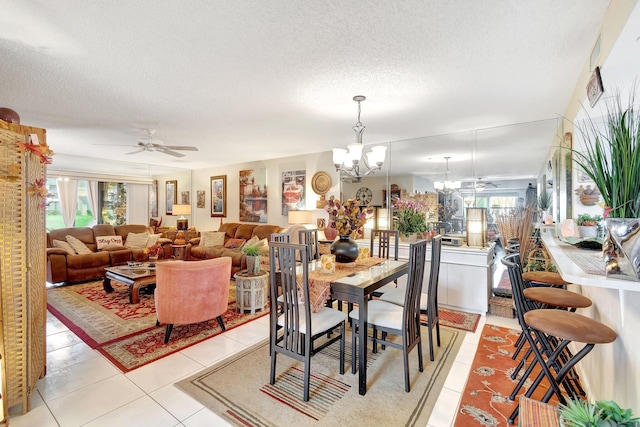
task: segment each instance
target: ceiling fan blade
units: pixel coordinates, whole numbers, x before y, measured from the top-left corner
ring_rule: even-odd
[[[185,157],[185,155],[177,152],[166,149],[166,147],[165,147],[161,149],[158,147],[157,151],[176,157]]]
[[[162,147],[166,149],[174,150],[191,151],[198,151],[198,148],[194,146],[171,146],[163,145]]]
[[[125,154],[125,155],[129,155],[139,153],[145,151],[145,149],[143,148],[132,152],[126,153]]]

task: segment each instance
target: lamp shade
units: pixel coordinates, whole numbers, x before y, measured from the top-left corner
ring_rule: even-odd
[[[473,246],[484,247],[486,242],[487,223],[486,216],[486,208],[467,208],[467,246]]]
[[[172,213],[175,215],[190,215],[191,213],[191,205],[185,204],[174,204]]]
[[[312,219],[311,211],[297,210],[289,210],[288,215],[288,224],[307,224],[311,223]]]

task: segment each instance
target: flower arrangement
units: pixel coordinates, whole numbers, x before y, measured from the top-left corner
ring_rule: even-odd
[[[422,203],[408,199],[396,198],[393,203],[393,209],[397,212],[393,219],[394,221],[394,228],[403,234],[408,235],[414,233],[422,233],[427,231],[425,208]]]
[[[597,226],[599,222],[603,220],[603,217],[599,215],[592,216],[588,213],[584,213],[584,214],[579,215],[577,219],[577,225],[580,226]]]
[[[331,196],[327,203],[325,209],[329,214],[329,227],[337,230],[339,236],[344,236],[349,235],[353,232],[363,227],[368,218],[372,215],[373,209],[371,206],[361,207],[356,199],[349,199],[342,203]]]
[[[162,247],[159,243],[155,243],[155,244],[151,246],[144,249],[144,253],[152,257],[158,257],[162,249]]]

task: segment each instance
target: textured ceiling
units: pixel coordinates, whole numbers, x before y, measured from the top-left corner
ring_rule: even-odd
[[[555,118],[564,112],[578,75],[589,55],[609,0],[552,0],[518,1],[486,0],[330,1],[166,1],[0,0],[0,105],[18,110],[24,124],[47,128],[49,145],[58,153],[194,168],[199,168],[323,151],[352,142],[357,108],[351,97],[363,93],[362,122],[367,128],[364,137],[366,145]],[[179,159],[151,151],[127,156],[145,128],[156,129],[155,137],[168,145],[196,145],[201,150]],[[512,168],[532,176],[538,173],[552,135],[532,136],[541,147],[522,144],[534,154],[509,159]],[[477,159],[499,157],[489,141],[477,144]],[[433,158],[459,155],[433,143]],[[443,161],[432,171],[443,171]],[[492,175],[501,174],[497,164]]]

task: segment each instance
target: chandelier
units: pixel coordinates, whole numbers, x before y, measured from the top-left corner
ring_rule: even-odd
[[[373,146],[370,151],[363,158],[363,152],[364,146],[362,140],[362,134],[365,129],[360,120],[361,106],[361,102],[365,100],[365,96],[359,95],[352,98],[358,103],[358,121],[352,129],[356,132],[356,142],[348,145],[348,150],[340,148],[333,148],[333,162],[336,170],[355,178],[359,178],[367,176],[373,173],[377,170],[380,170],[384,162],[387,146]],[[360,169],[362,164],[366,167],[366,171]]]
[[[443,192],[447,194],[450,194],[460,189],[461,185],[461,181],[452,181],[448,180],[448,175],[450,171],[448,165],[449,160],[450,156],[445,157],[446,162],[445,179],[444,181],[438,181],[434,182],[434,188],[440,192]]]

